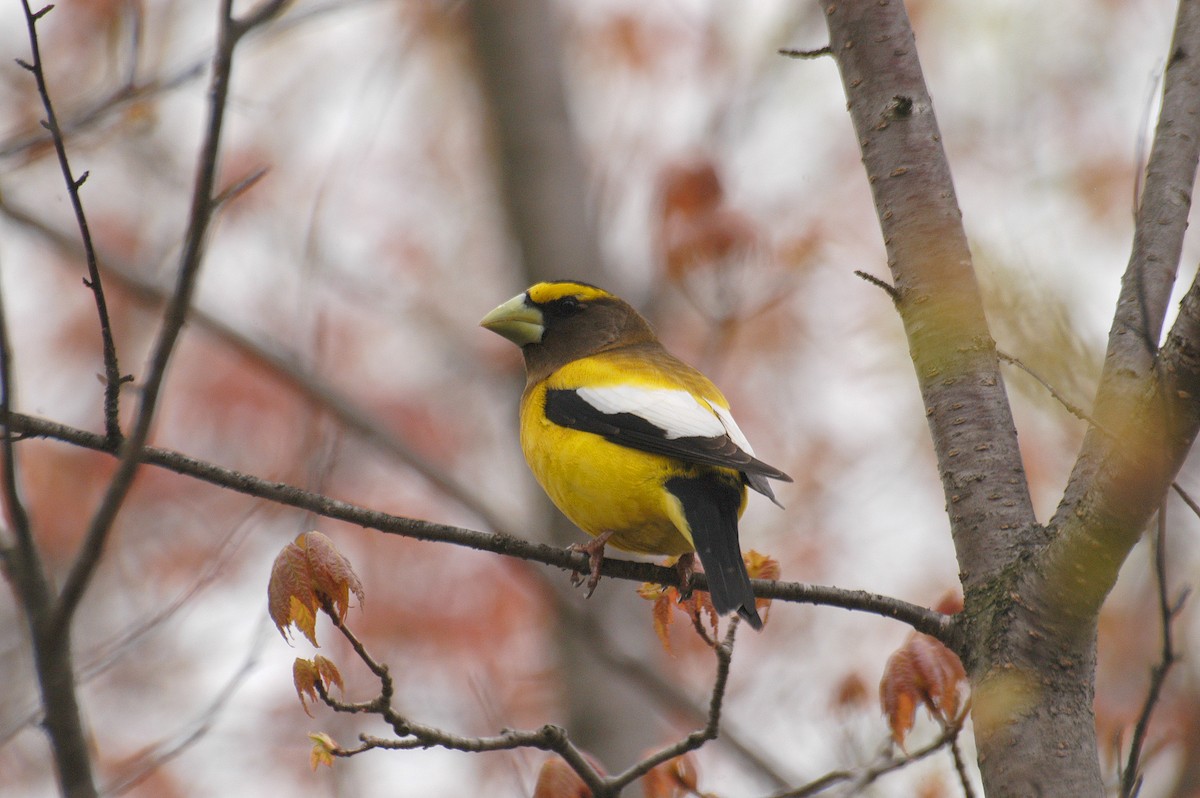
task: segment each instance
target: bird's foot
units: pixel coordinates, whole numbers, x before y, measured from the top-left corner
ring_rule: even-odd
[[[586,581],[587,591],[585,597],[589,598],[594,592],[601,578],[600,570],[604,556],[605,545],[614,532],[608,531],[597,536],[588,543],[578,544],[572,544],[568,547],[568,551],[581,552],[588,554],[590,570],[587,576],[577,571],[571,574],[571,583],[573,587],[577,587]]]
[[[691,596],[693,588],[694,576],[696,572],[695,563],[695,554],[691,551],[680,556],[676,562],[675,567],[679,575],[679,593],[681,601],[687,600]]]

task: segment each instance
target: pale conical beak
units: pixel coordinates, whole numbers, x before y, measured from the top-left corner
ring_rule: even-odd
[[[539,309],[528,304],[525,294],[520,294],[489,312],[480,322],[481,326],[506,338],[519,346],[541,342],[544,331],[544,317]]]

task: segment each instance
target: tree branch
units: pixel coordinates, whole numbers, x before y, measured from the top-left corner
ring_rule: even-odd
[[[611,777],[602,776],[570,739],[566,730],[550,724],[531,731],[506,730],[493,737],[466,737],[412,721],[396,711],[392,704],[394,686],[388,667],[378,662],[340,618],[330,603],[326,602],[325,613],[348,641],[358,657],[380,681],[380,692],[373,700],[361,703],[348,703],[331,697],[322,678],[315,680],[313,687],[324,703],[337,712],[378,715],[391,726],[397,738],[382,738],[371,735],[360,735],[361,745],[353,749],[337,748],[330,752],[337,756],[349,757],[377,748],[397,750],[437,747],[473,753],[531,747],[558,753],[584,782],[595,798],[614,798],[627,786],[660,765],[699,748],[718,737],[721,711],[729,675],[738,620],[733,618],[722,643],[712,645],[717,658],[717,669],[710,695],[709,709],[704,727],[644,758],[623,772]]]
[[[505,520],[451,473],[420,454],[332,383],[300,366],[302,358],[276,344],[257,341],[201,308],[192,308],[189,321],[285,384],[303,398],[329,413],[346,429],[368,445],[410,467],[428,481],[432,487],[459,504],[493,531],[509,534],[513,532]],[[111,285],[126,291],[136,301],[149,305],[159,305],[169,300],[169,291],[140,276],[135,268],[115,258],[106,256],[102,260],[102,271]],[[34,232],[64,253],[75,253],[76,243],[62,232],[0,197],[0,212]]]
[[[917,54],[913,33],[902,2],[849,2],[821,0],[830,36],[830,50],[838,65],[879,220],[893,281],[890,292],[905,328],[925,408],[947,505],[968,613],[972,610],[975,595],[999,577],[1029,543],[1023,532],[1036,523],[994,342],[989,332],[945,152]]]
[[[86,171],[77,178],[69,163],[65,141],[48,89],[43,68],[36,25],[38,19],[53,7],[49,5],[34,15],[27,0],[21,0],[26,18],[32,57],[32,63],[17,62],[33,75],[46,113],[46,119],[43,124],[50,134],[74,213],[84,251],[88,276],[84,283],[92,291],[99,319],[105,376],[104,389],[103,415],[106,434],[114,445],[120,440],[119,413],[119,395],[122,382],[111,324],[91,233],[79,191],[89,175]]]
[[[770,798],[809,798],[835,786],[847,782],[854,782],[855,789],[852,794],[858,795],[868,786],[883,776],[901,769],[930,756],[943,748],[950,748],[957,769],[960,765],[960,756],[957,750],[957,742],[966,714],[956,723],[947,725],[940,736],[925,746],[898,758],[891,757],[892,745],[888,746],[885,760],[858,770],[839,770],[830,772],[804,785],[771,794]],[[969,783],[964,772],[962,781],[967,798],[971,798]]]
[[[1120,787],[1120,798],[1135,798],[1140,788],[1141,778],[1140,758],[1152,714],[1158,702],[1168,674],[1179,658],[1174,647],[1172,625],[1187,598],[1188,591],[1184,590],[1174,602],[1170,600],[1166,566],[1166,526],[1165,505],[1159,509],[1157,534],[1154,544],[1154,570],[1162,640],[1159,661],[1151,670],[1150,682],[1142,709],[1137,720]]]
[[[146,446],[141,461],[244,494],[378,531],[427,541],[448,543],[544,564],[584,574],[590,569],[588,555],[500,534],[491,534],[438,523],[386,514],[278,482],[269,481],[203,461],[175,451]],[[756,596],[791,602],[833,606],[896,619],[953,647],[955,623],[949,616],[901,600],[862,591],[779,581],[752,580]],[[14,432],[29,437],[49,438],[112,455],[102,435],[14,412],[7,426]],[[679,573],[675,568],[648,563],[606,558],[600,571],[604,576],[681,587]],[[707,590],[707,580],[701,571],[692,576],[695,589]]]
[[[1164,84],[1163,104],[1149,161],[1130,260],[1123,279],[1090,427],[1060,504],[1049,526],[1055,538],[1043,556],[1045,586],[1054,593],[1046,599],[1046,623],[1084,634],[1115,581],[1120,566],[1157,507],[1191,447],[1200,424],[1200,329],[1195,282],[1182,303],[1179,317],[1159,357],[1157,343],[1178,264],[1200,152],[1200,4],[1181,1]]]
[[[740,621],[735,616],[730,622],[724,640],[712,647],[717,657],[717,671],[711,692],[707,721],[704,727],[689,734],[674,744],[666,747],[637,763],[624,772],[606,780],[606,795],[618,795],[625,786],[644,776],[654,768],[670,760],[690,752],[717,738],[720,726],[721,711],[724,699],[732,660],[734,640]]]
[[[129,437],[122,446],[118,467],[92,520],[83,542],[64,582],[52,626],[61,634],[65,631],[99,563],[102,550],[141,461],[169,361],[185,322],[203,257],[204,242],[214,207],[213,191],[232,70],[233,54],[240,39],[255,26],[268,20],[284,6],[282,0],[266,3],[244,20],[235,19],[232,14],[232,0],[223,0],[213,69],[207,127],[198,160],[187,230],[184,239],[176,285],[151,355],[146,376],[142,384],[142,395]]]

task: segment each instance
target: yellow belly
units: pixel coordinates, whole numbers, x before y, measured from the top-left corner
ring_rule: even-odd
[[[521,443],[525,457],[535,477],[558,508],[574,523],[592,536],[610,532],[609,544],[623,550],[645,554],[678,555],[693,551],[694,547],[678,502],[663,486],[667,478],[680,475],[680,461],[612,444],[599,436],[562,427],[546,420],[542,408],[545,388],[524,398],[522,405]]]

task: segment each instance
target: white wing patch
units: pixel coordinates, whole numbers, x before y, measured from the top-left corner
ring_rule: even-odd
[[[728,412],[700,400],[685,390],[648,388],[630,385],[576,388],[576,394],[599,412],[611,415],[623,413],[634,414],[663,431],[666,439],[676,439],[690,437],[717,438],[729,435],[739,446],[748,451],[748,445]]]
[[[743,451],[747,454],[754,456],[754,452],[748,440],[737,424],[732,415],[728,410],[717,405],[709,405],[712,411],[716,414],[723,426],[726,433],[733,442]]]

